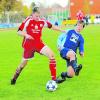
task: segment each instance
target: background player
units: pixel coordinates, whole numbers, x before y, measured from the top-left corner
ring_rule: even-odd
[[[66,60],[68,68],[67,72],[63,72],[61,73],[61,77],[64,79],[66,79],[66,77],[69,78],[71,78],[75,75],[79,75],[80,70],[82,69],[82,65],[81,64],[78,66],[77,67],[77,62],[76,53],[78,48],[79,48],[79,52],[80,56],[82,56],[83,58],[84,54],[84,40],[81,34],[80,35],[81,29],[82,31],[85,26],[84,22],[81,20],[80,19],[77,23],[76,28],[74,30],[70,30],[66,32],[66,35],[65,33],[60,35],[58,39],[58,48],[60,52],[61,57]]]
[[[80,10],[79,10],[76,15],[78,21],[79,20],[84,20],[84,15],[82,11]]]
[[[16,70],[16,71],[12,79],[11,80],[11,84],[15,84],[18,77],[23,69],[27,64],[28,60],[34,57],[34,53],[36,52],[44,55],[48,57],[49,59],[49,65],[51,73],[52,80],[54,80],[58,83],[59,80],[56,80],[56,62],[54,54],[52,50],[46,45],[45,45],[41,39],[42,34],[42,30],[45,24],[47,24],[47,27],[51,29],[58,30],[56,31],[64,32],[64,31],[55,26],[53,26],[50,22],[43,20],[41,20],[39,16],[40,16],[39,8],[37,7],[36,6],[33,10],[32,16],[27,17],[25,21],[23,21],[18,30],[18,34],[24,37],[23,43],[22,45],[24,49],[23,56],[23,58],[20,64]]]

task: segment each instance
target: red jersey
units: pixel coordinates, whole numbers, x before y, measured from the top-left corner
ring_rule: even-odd
[[[28,39],[26,39],[24,38],[22,46],[26,49],[34,49],[34,43],[40,41],[41,41],[42,31],[43,28],[46,23],[47,25],[47,27],[50,28],[52,27],[52,24],[50,22],[43,20],[39,19],[41,20],[37,21],[33,19],[32,19],[31,15],[30,17],[27,17],[25,21],[24,20],[20,26],[19,25],[19,30],[23,31],[30,35],[34,38],[34,40]]]

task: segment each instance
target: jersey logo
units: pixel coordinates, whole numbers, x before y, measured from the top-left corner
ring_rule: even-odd
[[[38,30],[38,26],[36,25],[35,24],[35,29]]]
[[[34,26],[32,23],[31,26]]]
[[[43,27],[43,24],[40,24],[40,27]]]
[[[78,41],[79,36],[78,36],[74,34],[72,34],[70,40],[71,41],[75,43],[79,42]]]

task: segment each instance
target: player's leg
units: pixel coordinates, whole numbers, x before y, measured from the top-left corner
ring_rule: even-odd
[[[70,60],[69,59],[66,59],[67,65],[68,66],[68,71],[67,72],[63,72],[61,73],[61,76],[64,79],[67,77],[67,78],[72,78],[74,75],[71,74],[71,73],[75,73],[76,76],[78,76],[82,68],[82,64],[77,65],[77,58],[75,58],[75,62],[74,62],[74,65],[73,68],[69,66],[70,65]],[[74,68],[74,72],[72,72]],[[71,72],[71,73],[70,72]]]
[[[51,74],[52,80],[56,80],[57,84],[58,82],[56,78],[56,62],[54,54],[52,50],[41,41],[39,41],[35,44],[37,44],[35,47],[37,52],[44,55],[49,58],[49,66]],[[59,83],[63,82],[61,81],[63,80],[59,81]]]
[[[21,62],[17,68],[15,73],[12,79],[11,78],[11,83],[12,85],[15,84],[17,79],[24,68],[27,64],[28,60],[31,59],[34,55],[34,51],[30,50],[32,51],[28,50],[24,50],[24,53],[23,58]]]
[[[46,56],[49,58],[49,66],[51,74],[52,80],[55,80],[56,78],[56,62],[54,54],[52,50],[41,41],[37,41],[35,45],[35,49],[37,52]]]
[[[56,80],[56,63],[55,56],[53,52],[48,46],[44,46],[41,50],[40,53],[48,57],[49,59],[49,66],[51,74],[52,80]]]
[[[67,76],[67,78],[72,78],[75,74],[74,68],[76,67],[75,55],[74,51],[71,50],[67,48],[65,48],[61,50],[60,53],[61,57],[67,61],[68,71],[67,72],[63,72],[62,71],[61,76],[64,80]]]
[[[72,67],[70,66],[68,66],[68,68],[67,72],[62,72],[61,75],[62,79],[66,79],[66,76],[68,78],[72,78],[74,75],[74,71]]]
[[[27,65],[28,60],[22,59],[21,63],[20,64],[17,68],[15,73],[11,81],[11,84],[15,84],[17,79],[19,76],[24,67]]]
[[[44,47],[43,49],[42,47],[41,53],[49,58],[49,66],[51,74],[52,80],[56,81],[56,83],[59,83],[57,84],[64,82],[62,81],[66,81],[62,79],[57,79],[56,76],[56,63],[55,56],[53,52],[49,47],[45,46]]]
[[[69,77],[73,77],[75,74],[75,73],[74,69],[76,65],[75,56],[76,55],[74,51],[70,50],[69,50],[66,56],[66,58],[70,60],[68,64],[68,72],[67,73]]]
[[[77,57],[75,55],[75,59],[72,67],[73,67],[74,71],[76,76],[78,76],[82,68],[82,64],[77,65]],[[69,63],[70,63],[70,62],[69,61]],[[68,65],[69,67],[69,64]]]
[[[62,79],[70,78],[74,77],[75,73],[75,72],[72,66],[70,65],[66,66],[68,67],[67,70],[67,72],[62,72],[61,75]],[[67,63],[68,63],[68,62],[67,61]]]

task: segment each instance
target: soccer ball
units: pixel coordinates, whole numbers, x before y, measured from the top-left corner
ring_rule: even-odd
[[[48,81],[46,85],[46,89],[49,91],[55,91],[57,89],[57,85],[55,81],[51,80],[49,81]]]

